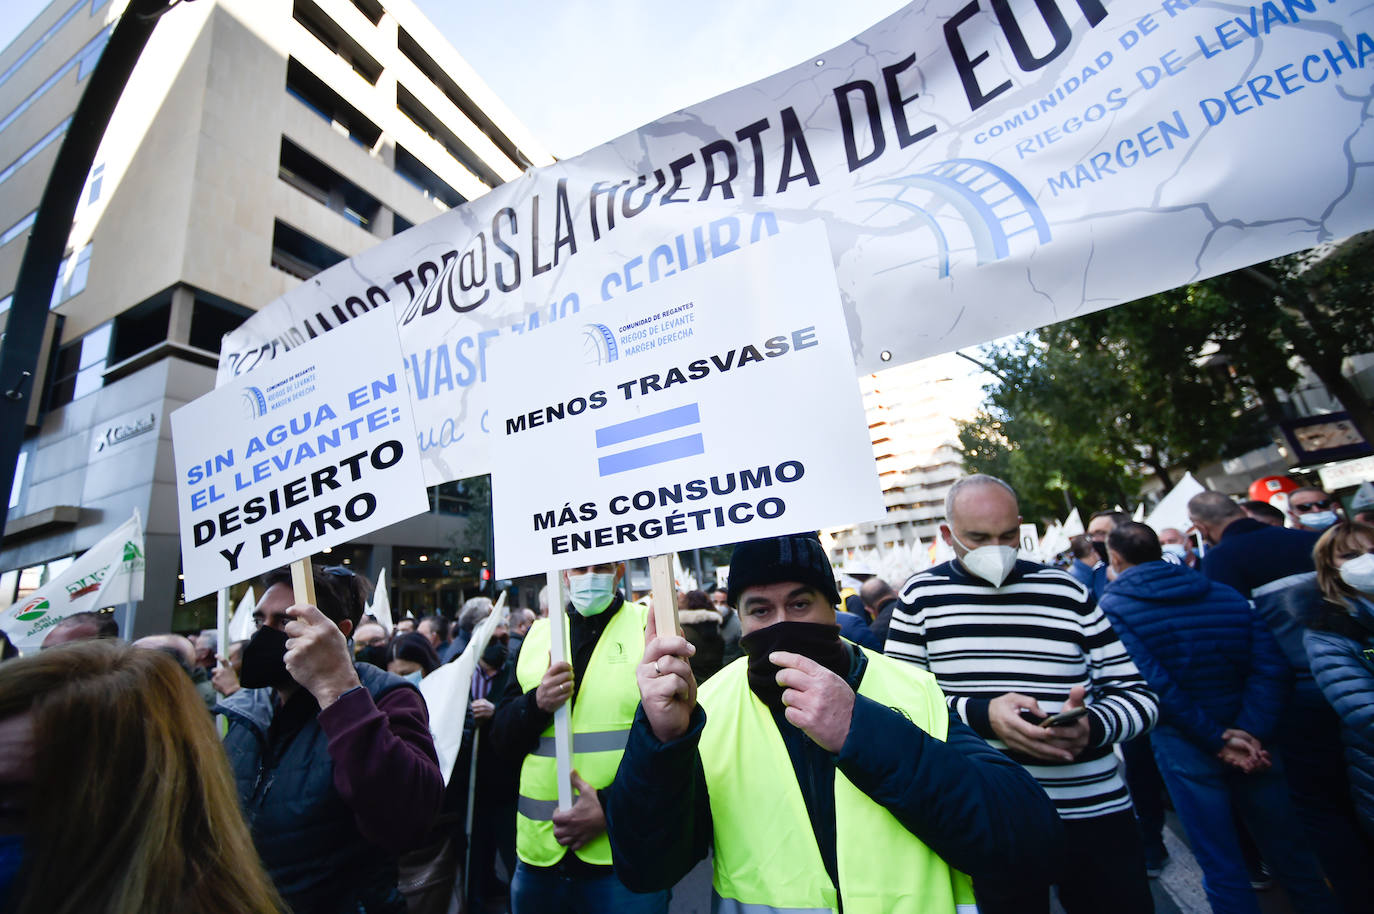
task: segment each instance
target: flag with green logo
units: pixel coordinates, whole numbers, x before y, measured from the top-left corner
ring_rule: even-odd
[[[16,647],[27,652],[38,648],[49,630],[69,615],[142,600],[145,568],[144,537],[140,514],[136,511],[130,519],[102,539],[55,578],[0,612],[0,627]]]

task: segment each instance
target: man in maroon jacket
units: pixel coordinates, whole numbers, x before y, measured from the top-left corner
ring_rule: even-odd
[[[243,687],[215,708],[230,720],[225,745],[251,832],[263,863],[294,914],[404,914],[406,908],[396,885],[398,853],[423,842],[439,808],[444,787],[422,697],[413,685],[372,665],[354,663],[347,641],[364,609],[361,582],[347,568],[315,568],[316,606],[298,603],[286,569],[264,576],[266,591],[252,615],[259,628],[244,648],[240,676]]]

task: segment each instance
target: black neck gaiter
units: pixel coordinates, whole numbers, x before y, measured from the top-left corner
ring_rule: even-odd
[[[239,677],[241,685],[245,688],[277,688],[292,681],[284,662],[287,637],[285,633],[269,626],[263,626],[255,632],[243,649]]]
[[[786,690],[775,681],[777,674],[782,668],[767,660],[773,651],[784,651],[804,655],[843,678],[848,674],[851,663],[850,650],[840,639],[838,625],[817,623],[784,621],[753,632],[741,639],[740,644],[748,656],[748,680],[751,691],[772,711],[783,710],[782,693]]]

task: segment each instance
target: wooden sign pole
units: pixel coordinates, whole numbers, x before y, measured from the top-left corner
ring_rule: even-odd
[[[652,592],[652,605],[657,633],[661,637],[670,637],[678,632],[677,603],[672,564],[672,554],[663,554],[650,557],[649,562]]]
[[[291,563],[291,569],[294,599],[296,604],[304,604],[317,605],[313,575],[312,561],[309,557]]]
[[[573,804],[571,781],[572,762],[571,706],[571,697],[554,712],[554,738],[559,810],[569,810]],[[566,617],[566,603],[563,593],[561,572],[554,571],[547,574],[548,618],[550,626],[550,665],[560,661],[571,663],[565,625]]]

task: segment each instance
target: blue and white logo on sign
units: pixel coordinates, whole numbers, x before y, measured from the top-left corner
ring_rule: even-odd
[[[704,442],[701,433],[692,433],[635,447],[598,457],[598,475],[602,477],[698,455],[704,454]],[[597,450],[699,425],[701,421],[697,402],[596,429]]]
[[[584,326],[583,338],[587,364],[598,365],[615,361],[620,357],[616,337],[609,327],[603,324],[595,323],[589,323]]]
[[[938,274],[942,278],[948,277],[950,270],[950,242],[946,229],[936,217],[960,220],[973,241],[979,266],[1010,257],[1012,238],[1031,232],[1041,245],[1052,240],[1049,224],[1032,194],[1011,174],[993,163],[978,159],[958,158],[937,163],[920,173],[896,177],[876,183],[901,188],[892,198],[866,201],[898,206],[910,211],[929,231],[936,245]],[[927,192],[932,199],[924,206],[903,198],[907,188]]]
[[[264,416],[267,411],[266,399],[263,393],[258,387],[248,386],[243,389],[242,396],[244,404],[245,413],[248,417],[253,418]]]

